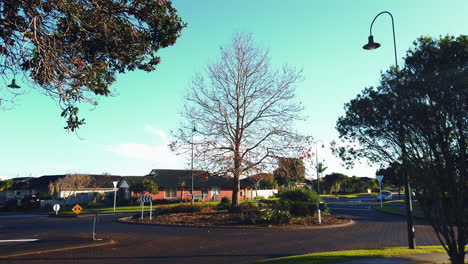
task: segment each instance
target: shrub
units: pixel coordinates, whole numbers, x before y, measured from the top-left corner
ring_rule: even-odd
[[[217,210],[229,210],[231,207],[231,200],[227,197],[223,197],[221,200],[221,201],[216,207]]]
[[[271,205],[276,206],[277,210],[289,211],[291,215],[296,216],[307,216],[314,215],[317,210],[318,203],[323,201],[320,197],[315,191],[310,190],[303,188],[305,189],[298,189],[288,190],[284,191],[279,194],[280,199],[278,203]],[[322,212],[327,215],[329,211],[325,202],[324,203],[326,209]]]
[[[231,213],[242,213],[252,211],[257,211],[258,209],[256,205],[250,202],[247,202],[239,204],[239,206],[235,208],[232,208],[230,209]]]
[[[296,188],[298,189],[287,190],[280,192],[279,195],[280,200],[285,201],[283,200],[296,201],[313,203],[317,203],[322,200],[321,199],[318,194],[314,191],[304,188]]]
[[[239,214],[239,219],[241,223],[246,224],[278,224],[287,223],[291,220],[291,215],[287,212],[276,212],[270,209],[260,210],[262,211],[257,210],[242,212],[244,213]]]
[[[317,210],[317,205],[313,203],[303,202],[295,201],[297,202],[292,202],[291,205],[289,212],[294,216],[307,216],[315,214],[315,213]]]
[[[291,215],[289,211],[278,211],[273,214],[271,221],[271,223],[276,224],[278,224],[289,223],[291,219]]]

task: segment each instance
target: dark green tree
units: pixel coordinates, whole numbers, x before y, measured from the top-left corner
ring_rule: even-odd
[[[9,188],[13,185],[13,180],[9,179],[7,180],[0,181],[0,191],[3,191]]]
[[[301,182],[305,179],[305,167],[302,159],[298,158],[278,158],[278,167],[273,174],[275,179],[279,186],[290,188],[296,183]]]
[[[160,63],[160,58],[155,54],[158,50],[174,44],[185,24],[178,16],[170,1],[160,0],[17,0],[13,1],[0,1],[0,73],[5,83],[12,80],[6,76],[14,76],[19,73],[25,74],[23,80],[29,81],[32,86],[37,86],[47,95],[57,100],[62,110],[62,115],[67,121],[66,129],[73,131],[85,122],[78,118],[78,104],[83,103],[97,104],[97,97],[110,95],[110,86],[116,79],[116,74],[138,69],[150,72],[156,69],[156,65]],[[12,101],[8,94],[14,95],[14,93],[0,93],[0,107]],[[3,88],[12,91],[18,89]]]
[[[414,42],[414,47],[407,52],[404,68],[400,69],[393,68],[382,74],[380,86],[373,88],[367,88],[353,100],[346,105],[346,114],[337,121],[337,128],[342,138],[349,146],[335,146],[335,152],[341,155],[344,161],[351,163],[359,157],[388,166],[395,162],[403,164],[401,169],[410,176],[411,183],[416,189],[416,196],[427,218],[436,232],[441,243],[447,251],[453,263],[464,264],[465,248],[468,238],[468,211],[465,207],[468,203],[468,117],[468,44],[467,36],[456,37],[448,36],[437,39],[422,37]],[[403,145],[408,152],[402,156]]]
[[[401,191],[401,187],[404,186],[404,178],[402,173],[401,172],[401,164],[397,162],[392,162],[388,167],[379,169],[376,173],[378,175],[382,175],[384,176],[383,183],[381,183],[385,186],[394,186],[398,187],[399,193],[399,195]]]
[[[341,184],[345,183],[349,178],[347,175],[339,173],[332,173],[327,175],[323,178],[322,187],[322,192],[329,194],[337,193],[339,192],[341,188]]]
[[[153,181],[148,179],[144,179],[141,181],[139,181],[134,184],[130,186],[129,191],[130,191],[137,194],[141,194],[143,195],[145,193],[156,194],[159,192],[157,184]]]

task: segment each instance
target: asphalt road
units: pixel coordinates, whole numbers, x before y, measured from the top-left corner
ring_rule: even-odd
[[[71,263],[226,263],[251,263],[270,258],[315,252],[397,246],[406,246],[406,222],[403,217],[390,215],[374,211],[369,207],[376,201],[369,196],[358,198],[327,199],[333,213],[357,221],[352,226],[322,229],[301,229],[297,230],[279,229],[228,229],[206,228],[168,227],[122,224],[114,222],[115,216],[101,216],[97,238],[117,240],[117,244],[108,246],[23,256],[7,259],[0,259],[0,263],[58,263],[62,264]],[[54,218],[40,217],[6,218],[0,217],[0,239],[36,238],[45,240],[72,239],[80,239],[91,237],[92,217],[74,218]],[[430,226],[422,222],[415,222],[417,245],[437,245],[438,241]]]

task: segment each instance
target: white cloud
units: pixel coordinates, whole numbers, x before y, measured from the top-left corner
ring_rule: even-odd
[[[154,128],[154,127],[148,124],[146,124],[144,128],[145,131],[151,134],[157,135],[165,144],[168,144],[169,142],[167,135],[163,130]]]
[[[106,150],[116,154],[116,155],[145,161],[150,161],[155,169],[156,168],[181,169],[184,168],[184,159],[172,152],[166,144],[162,145],[150,145],[132,142],[127,142],[109,146]]]

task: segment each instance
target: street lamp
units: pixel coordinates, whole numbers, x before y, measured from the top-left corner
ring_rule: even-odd
[[[405,184],[406,186],[405,191],[406,207],[407,223],[408,241],[408,245],[410,249],[414,249],[416,244],[415,239],[414,226],[413,222],[412,209],[412,203],[411,199],[410,190],[409,176],[405,169],[405,167],[407,156],[407,152],[406,148],[405,137],[402,124],[400,122],[400,137],[401,155],[403,171],[405,178]],[[375,42],[372,33],[372,27],[375,21],[379,16],[383,14],[387,14],[391,17],[393,37],[395,64],[397,70],[398,68],[395,32],[394,25],[394,21],[393,17],[391,13],[387,11],[383,11],[375,16],[375,17],[372,21],[370,28],[370,34],[368,38],[368,43],[362,47],[366,50],[371,50],[379,48],[381,46],[379,43]]]
[[[20,86],[16,84],[16,80],[14,79],[13,78],[11,85],[10,83],[7,87],[15,89],[17,89],[21,88]]]
[[[116,193],[118,181],[113,181],[114,191],[114,215],[116,211]]]
[[[197,132],[196,127],[195,129],[195,125],[192,130],[191,151],[191,203],[193,206],[194,202],[194,178],[193,171],[194,153],[194,133]]]
[[[319,170],[318,155],[318,152],[317,143],[320,142],[322,143],[322,148],[324,148],[324,142],[322,140],[318,140],[314,142],[316,149],[316,165],[317,181],[317,192],[320,196],[320,189],[319,191],[320,187],[319,183],[320,179]]]

